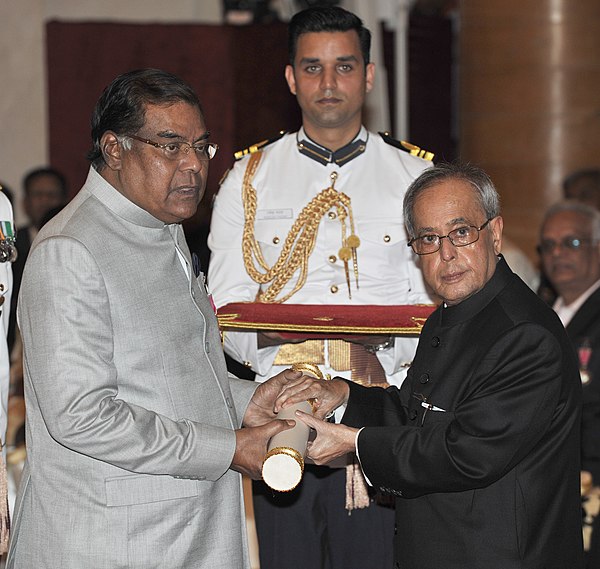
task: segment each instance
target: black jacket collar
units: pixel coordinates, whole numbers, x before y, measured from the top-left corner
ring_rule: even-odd
[[[439,316],[438,324],[444,326],[451,326],[470,319],[482,310],[507,286],[513,277],[514,273],[510,269],[503,256],[499,254],[499,258],[494,273],[490,279],[481,290],[477,292],[470,297],[456,305],[445,307],[441,306],[438,308]]]
[[[368,133],[363,126],[352,142],[335,151],[332,151],[318,144],[310,139],[302,128],[297,135],[297,146],[300,153],[324,165],[333,163],[341,167],[345,164],[361,154],[365,151],[368,138]]]

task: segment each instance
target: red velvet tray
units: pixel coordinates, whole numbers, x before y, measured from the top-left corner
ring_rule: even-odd
[[[432,305],[309,305],[259,303],[231,303],[220,308],[217,314],[220,326],[224,330],[267,330],[332,336],[330,334],[373,334],[414,335],[419,334],[424,322],[436,307]]]

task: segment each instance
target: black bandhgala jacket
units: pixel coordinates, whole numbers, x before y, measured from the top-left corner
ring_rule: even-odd
[[[351,426],[365,426],[358,438],[359,457],[366,476],[377,489],[396,495],[396,566],[405,569],[576,569],[583,567],[580,486],[580,440],[581,384],[575,352],[558,317],[510,269],[501,256],[493,276],[481,290],[456,306],[438,308],[424,324],[415,358],[402,387],[385,390],[351,384],[350,396],[343,422]]]

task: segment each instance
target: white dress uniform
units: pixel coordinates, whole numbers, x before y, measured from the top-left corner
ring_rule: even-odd
[[[285,302],[296,304],[336,305],[395,305],[431,303],[407,239],[403,221],[403,199],[407,187],[431,162],[397,147],[395,141],[363,128],[351,143],[333,153],[309,140],[304,131],[285,135],[261,148],[262,155],[251,182],[256,192],[256,209],[253,232],[267,265],[272,266],[278,258],[290,229],[305,206],[332,183],[331,174],[336,173],[335,189],[349,196],[355,225],[354,233],[361,240],[357,252],[358,286],[356,286],[353,262],[349,262],[348,275],[339,254],[342,243],[342,225],[337,207],[331,207],[320,220],[313,250],[308,260],[306,283]],[[391,567],[393,556],[394,511],[371,501],[361,480],[362,504],[355,506],[354,482],[361,474],[355,461],[346,470],[306,465],[302,483],[291,493],[274,493],[261,483],[254,486],[254,506],[262,568],[314,569],[363,569],[367,567]],[[218,309],[231,302],[252,301],[270,284],[260,286],[250,277],[245,266],[242,249],[244,225],[243,181],[250,157],[246,156],[237,162],[222,183],[215,201],[208,244],[212,252],[207,282]],[[310,342],[257,349],[257,333],[225,331],[224,346],[227,354],[255,370],[257,381],[263,381],[290,365],[281,356],[289,348],[302,348]],[[391,346],[368,355],[379,368],[378,374],[388,383],[400,386],[416,349],[417,338],[397,337]],[[323,341],[323,360],[316,362],[307,356],[295,361],[318,363],[322,373],[349,378],[353,372],[333,362],[336,341]],[[293,290],[298,278],[298,270],[275,298],[280,299]],[[338,345],[354,350],[358,346],[336,340]],[[344,507],[357,507],[350,516]],[[346,217],[346,236],[352,230]]]
[[[299,212],[320,192],[331,184],[330,173],[337,172],[335,188],[350,197],[360,246],[357,250],[359,289],[355,284],[351,265],[350,270],[351,299],[349,295],[344,265],[337,255],[341,245],[341,225],[334,207],[321,220],[314,249],[310,257],[306,284],[286,302],[295,304],[352,305],[396,305],[431,303],[411,249],[407,245],[402,209],[404,194],[409,184],[432,163],[386,143],[379,134],[369,132],[363,127],[356,139],[365,142],[365,150],[349,157],[339,165],[334,162],[324,164],[299,151],[297,143],[308,140],[303,131],[286,135],[266,147],[252,183],[257,193],[255,235],[267,263],[271,266],[279,256],[286,237]],[[208,281],[217,309],[231,302],[254,301],[261,286],[252,280],[245,269],[241,247],[244,222],[244,211],[241,195],[242,183],[249,156],[235,164],[222,184],[215,200],[209,242],[211,253]],[[273,365],[279,346],[257,349],[256,333],[226,332],[224,336],[225,352],[255,371],[260,382],[285,368]],[[400,385],[416,348],[417,338],[396,338],[393,348],[376,352],[390,384]],[[345,375],[329,367],[326,362],[322,372],[340,376]],[[296,280],[295,276],[282,291],[282,295],[291,290]]]

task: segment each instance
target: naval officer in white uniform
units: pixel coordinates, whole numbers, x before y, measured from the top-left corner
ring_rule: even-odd
[[[308,9],[296,15],[290,23],[290,64],[286,68],[286,79],[302,110],[303,128],[250,150],[234,166],[221,185],[215,202],[209,244],[212,252],[208,282],[218,308],[232,302],[253,301],[329,305],[384,305],[431,303],[407,242],[402,215],[402,203],[406,187],[431,163],[429,154],[363,127],[361,115],[365,96],[372,88],[375,67],[369,61],[370,35],[358,17],[338,7]],[[301,485],[290,494],[275,494],[255,489],[255,510],[262,569],[392,567],[393,511],[369,497],[353,456],[346,469],[307,466]],[[417,338],[363,337],[350,342],[337,339],[293,343],[276,333],[224,332],[225,350],[234,358],[255,370],[258,382],[297,361],[319,364],[322,372],[376,385],[401,383],[416,348]]]

